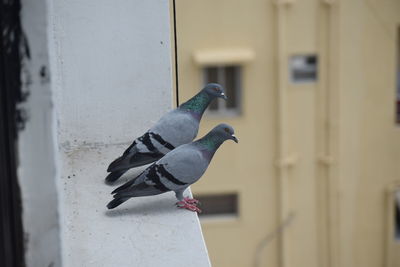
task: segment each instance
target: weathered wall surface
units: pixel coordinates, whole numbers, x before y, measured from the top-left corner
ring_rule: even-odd
[[[169,17],[168,1],[123,1],[113,2],[105,1],[75,1],[53,1],[51,12],[52,29],[54,34],[52,45],[56,46],[54,56],[56,71],[55,91],[59,122],[59,139],[66,149],[86,143],[94,144],[99,143],[105,144],[131,141],[132,137],[142,132],[171,107],[171,61]]]
[[[23,31],[26,37],[26,43],[29,54],[25,49],[22,76],[23,90],[29,93],[29,97],[22,107],[26,111],[27,119],[25,129],[19,133],[19,157],[18,176],[21,189],[23,212],[23,225],[25,236],[26,264],[31,267],[41,266],[61,266],[60,236],[58,202],[58,196],[56,184],[57,167],[58,163],[55,122],[50,80],[48,35],[47,4],[45,0],[32,1],[22,0],[21,20]]]
[[[26,128],[21,134],[19,143],[20,155],[19,175],[23,201],[24,224],[27,240],[27,266],[64,266],[210,266],[197,215],[188,211],[175,208],[175,195],[171,193],[151,198],[132,200],[116,210],[108,211],[105,206],[111,199],[110,193],[114,187],[104,184],[107,165],[122,152],[131,141],[146,130],[163,114],[172,107],[172,84],[169,1],[75,1],[22,1],[22,18],[32,58],[26,62],[23,78],[30,96],[25,106],[29,116]],[[125,175],[124,181],[141,170],[135,170]]]
[[[52,63],[55,70],[53,81],[57,114],[58,136],[62,158],[62,168],[60,180],[61,195],[60,201],[63,212],[61,217],[64,266],[207,266],[209,261],[196,214],[176,209],[174,205],[176,201],[172,193],[150,198],[135,199],[112,211],[106,210],[106,205],[111,199],[110,193],[113,188],[103,182],[108,164],[123,152],[125,147],[136,137],[142,134],[163,114],[171,108],[172,90],[169,1],[125,1],[112,2],[104,1],[57,1],[51,4],[52,41],[53,51]],[[139,172],[135,170],[128,177]]]

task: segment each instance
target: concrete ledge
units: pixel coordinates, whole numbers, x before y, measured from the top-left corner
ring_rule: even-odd
[[[112,199],[110,193],[115,187],[107,185],[103,182],[106,175],[105,169],[112,158],[122,152],[126,145],[91,147],[63,153],[63,170],[61,180],[63,192],[62,200],[64,213],[62,234],[63,238],[64,257],[64,266],[176,266],[210,266],[197,214],[184,210],[177,209],[174,205],[176,201],[174,193],[167,193],[157,196],[132,199],[114,210],[107,210],[106,204]],[[122,178],[123,182],[142,170],[142,168],[128,173]]]

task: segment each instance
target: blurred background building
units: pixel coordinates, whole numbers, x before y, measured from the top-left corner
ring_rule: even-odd
[[[221,121],[234,125],[240,143],[223,145],[204,178],[192,188],[203,203],[204,214],[200,217],[212,264],[219,267],[248,266],[315,267],[359,267],[400,266],[400,83],[400,1],[354,0],[350,1],[330,0],[208,0],[196,1],[176,0],[180,102],[186,100],[208,82],[219,82],[226,86],[228,102],[219,101],[210,108],[202,124],[200,136]]]
[[[204,177],[193,188],[195,194],[202,202],[201,222],[212,264],[218,267],[247,267],[254,266],[289,267],[400,267],[400,0],[202,0],[198,1],[182,0],[119,0],[56,1],[46,0],[0,0],[0,214],[0,266],[10,267],[107,266],[211,266],[196,214],[174,208],[174,193],[132,201],[126,209],[106,212],[105,204],[109,201],[111,188],[103,183],[106,167],[125,147],[171,107],[173,76],[171,36],[177,35],[179,97],[180,103],[194,94],[207,82],[219,82],[225,86],[229,100],[212,103],[202,122],[200,136],[222,121],[234,125],[240,144],[230,142],[221,147]],[[174,15],[177,23],[175,31],[170,30]],[[141,170],[133,170],[129,175],[133,176]]]

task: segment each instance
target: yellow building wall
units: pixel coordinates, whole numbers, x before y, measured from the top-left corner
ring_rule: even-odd
[[[179,46],[179,76],[181,99],[186,99],[198,91],[202,84],[202,69],[193,61],[193,52],[206,49],[247,48],[254,50],[256,58],[243,66],[243,88],[247,88],[242,97],[242,116],[226,118],[204,118],[201,124],[200,136],[222,121],[233,125],[239,138],[239,144],[227,143],[220,148],[204,177],[192,188],[195,193],[239,192],[239,219],[227,221],[203,221],[202,226],[213,266],[250,266],[254,260],[257,245],[277,227],[276,184],[274,162],[275,139],[274,134],[274,71],[272,63],[274,54],[274,43],[270,42],[273,37],[273,32],[267,28],[263,30],[263,25],[273,25],[273,7],[267,1],[252,1],[251,5],[246,1],[177,1],[178,42]],[[273,267],[277,261],[277,251],[276,242],[272,242],[262,253],[262,263]],[[257,34],[252,29],[258,29]],[[249,19],[252,15],[255,19]]]
[[[206,114],[201,124],[200,137],[221,121],[233,125],[240,144],[228,142],[220,148],[204,177],[192,187],[195,194],[239,192],[239,218],[202,220],[203,230],[213,266],[243,266],[326,267],[330,266],[355,267],[400,266],[400,249],[393,239],[391,193],[400,182],[400,126],[395,126],[395,97],[397,30],[400,24],[400,2],[395,0],[388,1],[358,0],[345,1],[333,0],[272,1],[262,0],[206,0],[198,1],[176,0],[179,67],[179,86],[181,102],[195,94],[203,85],[202,66],[193,59],[197,51],[216,51],[243,49],[254,53],[254,58],[243,62],[242,85],[242,115],[235,117],[213,117]],[[318,58],[318,80],[314,83],[292,84],[289,77],[289,57],[297,54],[316,54]]]
[[[388,227],[392,222],[387,221],[388,213],[393,213],[393,208],[387,204],[388,191],[392,185],[400,182],[400,125],[395,126],[394,106],[395,98],[397,43],[399,42],[397,34],[400,23],[400,1],[340,1],[339,49],[339,102],[340,116],[338,121],[339,135],[338,174],[339,212],[338,216],[340,240],[339,246],[340,266],[400,266],[400,250],[396,249],[398,254],[388,258],[388,250],[394,245],[394,234],[387,235],[393,230]]]

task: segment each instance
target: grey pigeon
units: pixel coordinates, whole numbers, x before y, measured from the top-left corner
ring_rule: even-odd
[[[107,204],[108,209],[113,209],[129,199],[135,197],[149,196],[156,195],[171,191],[174,191],[179,202],[177,202],[178,207],[188,209],[192,211],[202,212],[197,206],[198,200],[184,197],[183,193],[189,186],[197,181],[203,175],[207,168],[216,151],[224,141],[229,139],[234,140],[237,144],[238,140],[234,134],[234,129],[230,126],[226,124],[219,124],[206,135],[202,138],[188,144],[184,144],[165,155],[165,156],[150,166],[138,176],[132,180],[119,187],[112,192],[114,199]]]
[[[106,171],[111,173],[105,179],[108,183],[116,181],[121,176],[130,168],[142,166],[153,162],[163,157],[166,153],[183,144],[191,142],[197,135],[200,121],[204,112],[213,99],[218,97],[227,99],[222,86],[215,83],[209,83],[197,94],[186,102],[182,104],[177,108],[167,113],[152,127],[140,137],[134,140],[132,144],[126,149],[123,155],[113,161]]]

